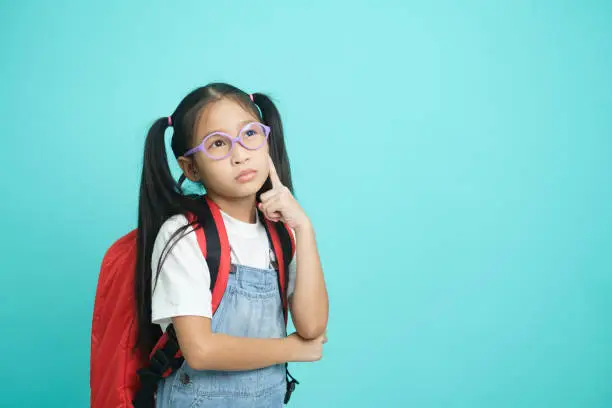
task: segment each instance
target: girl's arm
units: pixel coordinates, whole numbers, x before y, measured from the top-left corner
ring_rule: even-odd
[[[292,317],[297,333],[305,339],[313,339],[323,334],[326,328],[328,319],[328,296],[316,243],[314,228],[309,221],[295,228],[296,240],[296,269],[295,288],[290,303]]]
[[[190,368],[197,370],[240,371],[267,367],[272,365],[295,361],[318,361],[322,355],[322,345],[326,340],[325,335],[313,340],[305,340],[294,334],[284,338],[268,339],[235,337],[219,333],[213,333],[211,329],[211,319],[198,316],[179,316],[172,319],[182,353]]]
[[[296,274],[295,287],[291,301],[291,311],[293,320],[297,333],[305,339],[313,339],[323,334],[326,328],[328,319],[328,297],[316,243],[314,230],[310,221],[287,187],[283,186],[270,157],[269,162],[269,173],[272,189],[262,194],[259,208],[270,221],[282,221],[294,229],[296,236]]]

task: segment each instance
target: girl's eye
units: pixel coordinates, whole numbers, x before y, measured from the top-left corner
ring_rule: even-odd
[[[226,145],[226,143],[222,138],[218,138],[209,142],[208,145],[207,149],[220,148]]]
[[[250,129],[245,132],[245,133],[247,137],[251,137],[256,135],[256,132],[254,130]]]

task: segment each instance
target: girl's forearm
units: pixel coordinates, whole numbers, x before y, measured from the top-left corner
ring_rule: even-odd
[[[304,338],[311,339],[320,336],[326,329],[328,318],[328,296],[321,264],[317,248],[315,234],[312,224],[308,223],[296,229],[296,278],[295,287],[291,302],[292,317],[297,333]]]

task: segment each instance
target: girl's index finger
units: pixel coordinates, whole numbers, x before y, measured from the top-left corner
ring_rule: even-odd
[[[269,176],[272,184],[272,188],[277,188],[282,187],[282,183],[279,177],[274,164],[270,156],[269,157]]]

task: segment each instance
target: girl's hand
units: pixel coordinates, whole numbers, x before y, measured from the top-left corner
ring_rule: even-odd
[[[301,207],[295,199],[289,189],[283,185],[277,173],[271,158],[269,157],[269,175],[272,185],[272,189],[266,192],[261,195],[261,202],[257,205],[266,218],[273,222],[282,221],[290,227],[296,230],[309,225],[310,221]]]
[[[290,362],[312,362],[320,360],[322,358],[323,350],[323,344],[327,342],[327,336],[324,334],[312,340],[305,340],[296,333],[294,333],[286,337],[285,341],[289,344],[290,354]]]

